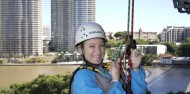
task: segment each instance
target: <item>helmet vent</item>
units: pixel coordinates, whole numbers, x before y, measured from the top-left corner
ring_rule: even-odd
[[[81,31],[86,30],[84,29],[86,28],[82,27]]]
[[[77,45],[77,44],[89,39],[96,38],[101,38],[106,39],[104,30],[103,29],[100,25],[94,22],[89,22],[85,23],[81,24],[81,25],[78,29],[75,35],[75,45]]]

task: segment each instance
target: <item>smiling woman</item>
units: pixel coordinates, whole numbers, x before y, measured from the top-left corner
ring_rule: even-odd
[[[112,94],[115,92],[116,94],[125,93],[120,82],[118,82],[119,80],[119,67],[118,63],[112,65],[112,70],[109,75],[109,72],[102,68],[102,64],[101,66],[105,53],[105,49],[106,39],[105,33],[103,29],[99,24],[93,22],[89,22],[81,25],[76,33],[75,39],[75,46],[78,52],[82,54],[83,60],[83,61],[85,64],[85,65],[80,67],[75,71],[73,76],[71,80],[71,84],[70,93],[73,94],[86,94],[90,93],[95,94],[109,93]]]
[[[83,59],[84,65],[82,65],[74,71],[73,76],[71,79],[70,88],[70,94],[90,94],[88,93],[95,94],[104,94],[102,93],[109,94],[125,94],[129,92],[130,94],[130,90],[124,90],[124,89],[120,81],[120,72],[119,70],[120,68],[118,63],[112,62],[109,72],[102,66],[103,59],[105,54],[105,49],[106,39],[105,34],[103,29],[99,24],[92,22],[86,22],[88,23],[83,23],[79,28],[75,36],[75,46],[78,52],[82,55]],[[147,85],[144,80],[145,75],[144,71],[142,67],[139,67],[139,64],[135,64],[138,65],[135,67],[140,68],[136,71],[132,71],[132,72],[135,76],[132,77],[133,94],[145,94],[147,86]],[[139,80],[137,82],[136,78],[137,79]],[[99,31],[98,32],[94,32],[95,31]],[[91,33],[89,32],[93,32],[93,33]]]

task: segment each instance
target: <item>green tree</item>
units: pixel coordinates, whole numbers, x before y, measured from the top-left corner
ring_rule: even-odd
[[[68,94],[69,88],[69,84],[71,76],[72,75],[56,75],[50,76],[52,75],[48,75],[42,74],[44,75],[39,75],[37,78],[30,82],[28,82],[21,84],[14,84],[10,86],[10,91],[11,91],[13,92],[9,94]]]
[[[16,57],[16,54],[15,54],[11,52],[9,55],[10,58],[12,58]]]
[[[156,40],[152,40],[148,39],[146,42],[148,43],[146,44],[157,44],[160,43]]]
[[[124,39],[126,35],[125,36],[125,31],[120,31],[122,32],[117,32],[113,35],[115,36],[113,37],[120,38]]]
[[[53,61],[52,59],[52,63],[57,63],[58,61],[58,57],[55,57]]]
[[[160,42],[161,40],[161,34],[158,34],[157,36],[159,40]]]
[[[158,57],[156,54],[145,54],[142,58],[142,65],[146,65],[147,66],[151,65],[152,61],[159,58]]]
[[[107,43],[106,48],[116,47],[120,47],[118,46],[122,44],[122,40],[109,40]]]
[[[3,60],[0,60],[0,64],[4,63],[3,62]]]
[[[135,39],[137,44],[139,45],[146,44],[148,43],[144,40],[142,39]]]
[[[188,37],[185,39],[185,43],[190,43],[190,37]]]
[[[54,50],[58,53],[60,51],[59,48],[57,48]]]
[[[106,50],[108,59],[112,59],[113,58],[111,50],[108,48]]]
[[[110,32],[109,37],[110,40],[114,39],[112,35],[112,32],[111,34]]]
[[[172,43],[167,42],[163,44],[167,47],[167,52],[169,52],[171,54],[176,55],[177,46],[173,43]]]
[[[180,45],[177,51],[178,56],[188,56],[186,57],[190,56],[190,50],[189,52],[190,47],[190,43],[184,43]]]

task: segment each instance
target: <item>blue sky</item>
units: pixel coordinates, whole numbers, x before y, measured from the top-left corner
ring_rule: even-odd
[[[184,13],[180,13],[173,7],[173,3],[172,0],[135,0],[135,5],[134,24],[134,31],[138,31],[140,27],[144,31],[150,32],[151,31],[161,33],[162,29],[168,26],[190,26],[190,14]],[[102,26],[106,32],[112,31],[110,32],[122,31],[127,30],[127,26],[128,4],[128,0],[96,0],[96,22],[102,25]],[[43,12],[42,16],[43,24],[46,25],[50,25],[50,0],[42,0],[43,2]]]

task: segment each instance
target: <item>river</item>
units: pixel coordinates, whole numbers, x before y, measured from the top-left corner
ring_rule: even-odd
[[[169,92],[170,90],[175,92],[179,91],[190,92],[190,68],[184,68],[166,67],[146,67],[146,73],[147,75],[146,80],[148,84],[148,88],[152,93],[153,94],[165,94]],[[15,83],[21,83],[31,81],[37,77],[38,77],[39,74],[47,74],[51,75],[60,74],[65,74],[73,72],[79,65],[65,65],[59,64],[61,65],[39,65],[33,65],[27,66],[29,65],[22,66],[24,65],[16,66],[0,66],[0,87],[3,88],[7,88],[11,85]],[[181,86],[180,88],[178,87]]]
[[[21,83],[31,81],[35,78],[39,76],[37,75],[44,74],[54,75],[59,74],[65,74],[73,72],[78,66],[79,65],[60,65],[44,66],[33,66],[29,65],[31,66],[0,66],[0,87],[5,88],[7,88],[14,83]]]

